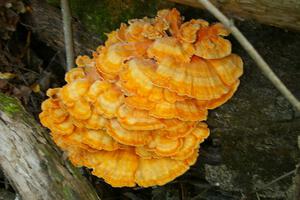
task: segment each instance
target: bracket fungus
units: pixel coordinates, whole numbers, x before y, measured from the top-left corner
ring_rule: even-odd
[[[220,22],[212,25],[203,20],[192,20],[185,23],[176,9],[158,11],[157,17],[131,20],[128,25],[122,24],[120,28],[108,34],[108,40],[94,52],[92,58],[85,56],[79,56],[76,61],[78,67],[67,72],[65,79],[67,84],[61,88],[49,89],[47,93],[48,99],[43,102],[40,117],[41,123],[51,130],[52,137],[58,146],[68,153],[70,159],[74,165],[90,167],[94,175],[103,178],[106,182],[115,187],[134,186],[138,185],[144,187],[166,184],[187,171],[196,161],[199,151],[200,144],[209,136],[209,129],[203,121],[206,120],[208,111],[221,105],[231,98],[239,84],[239,78],[243,72],[243,62],[239,56],[231,53],[231,43],[222,37],[230,33]]]

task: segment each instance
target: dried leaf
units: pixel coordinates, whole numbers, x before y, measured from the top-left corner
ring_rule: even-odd
[[[0,79],[6,79],[6,80],[15,78],[17,75],[13,73],[7,72],[0,72]]]
[[[31,88],[33,92],[38,93],[41,91],[40,86],[38,83],[35,83],[29,87]]]

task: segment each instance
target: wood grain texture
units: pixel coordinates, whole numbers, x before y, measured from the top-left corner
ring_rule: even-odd
[[[68,161],[64,161],[60,152],[55,146],[49,137],[49,135],[22,107],[17,100],[6,96],[0,93],[0,164],[5,174],[15,189],[20,195],[23,200],[38,200],[42,199],[49,200],[57,199],[64,200],[76,199],[85,200],[95,200],[99,199],[95,191],[82,175],[79,173],[78,169],[74,168]]]
[[[225,14],[230,17],[241,19],[253,19],[261,23],[272,25],[277,27],[300,31],[300,0],[212,0],[211,2],[221,10]],[[196,0],[168,0],[170,1],[195,7],[202,8],[204,7]]]

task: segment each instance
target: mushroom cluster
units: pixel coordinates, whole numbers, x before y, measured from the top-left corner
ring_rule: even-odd
[[[103,178],[106,182],[115,187],[127,186],[132,187],[136,185],[146,187],[165,184],[186,172],[197,159],[200,144],[209,136],[209,130],[205,122],[207,117],[208,109],[213,109],[221,105],[232,97],[239,84],[239,79],[243,71],[243,62],[239,56],[231,53],[231,42],[223,38],[230,33],[220,22],[212,25],[203,20],[192,20],[185,22],[176,9],[159,11],[156,17],[130,20],[128,24],[121,24],[120,28],[108,34],[108,38],[104,46],[100,46],[94,53],[92,58],[85,56],[79,56],[76,61],[77,67],[68,72],[65,77],[67,84],[60,88],[49,89],[47,93],[48,99],[42,103],[41,123],[50,129],[52,137],[56,144],[68,153],[69,158],[74,165],[90,167],[94,175]]]

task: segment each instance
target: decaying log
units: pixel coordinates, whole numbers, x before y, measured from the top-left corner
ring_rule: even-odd
[[[272,25],[278,27],[290,29],[300,31],[300,0],[291,0],[287,1],[277,0],[221,0],[211,0],[211,2],[219,8],[223,12],[227,15],[236,18],[253,19],[261,23]],[[199,0],[170,0],[170,1],[187,5],[200,8],[203,8],[202,4],[197,1]]]
[[[29,16],[28,22],[32,29],[34,33],[38,36],[40,40],[45,42],[52,48],[57,51],[59,51],[63,54],[62,50],[65,49],[63,29],[62,18],[60,10],[48,4],[46,0],[30,0],[30,3],[32,10],[31,14]],[[73,28],[74,45],[75,51],[75,55],[78,55],[80,53],[90,53],[102,42],[99,38],[91,33],[85,30],[81,24],[77,21],[73,20],[72,24]]]
[[[0,93],[0,164],[6,176],[19,194],[23,200],[40,200],[38,199],[52,200],[56,199],[63,200],[77,199],[84,200],[94,200],[99,199],[96,193],[84,177],[79,173],[78,169],[74,168],[68,161],[64,161],[60,152],[56,148],[46,131],[27,113],[16,99],[4,95]]]

